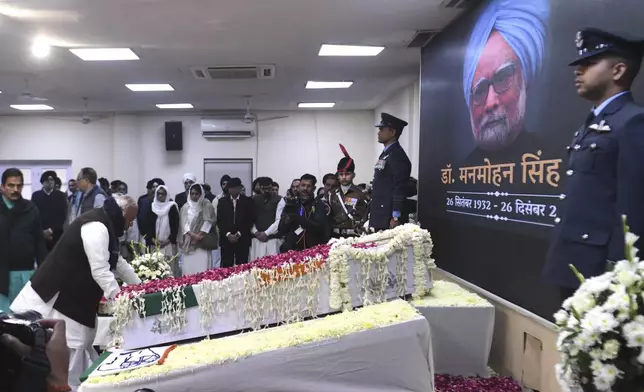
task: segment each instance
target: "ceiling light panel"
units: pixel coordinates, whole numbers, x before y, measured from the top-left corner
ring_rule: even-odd
[[[336,81],[332,82],[316,81],[308,81],[306,85],[306,89],[342,89],[351,87],[354,83],[351,81]]]
[[[139,58],[130,48],[80,48],[76,49],[70,49],[70,52],[85,61],[118,61],[139,60]]]
[[[54,110],[54,108],[48,105],[40,104],[18,104],[14,105],[10,105],[10,107],[17,110],[26,111],[45,111]]]
[[[156,104],[156,107],[160,109],[191,109],[195,107],[192,104],[188,103],[175,103],[171,104]]]
[[[335,102],[300,102],[302,103],[298,103],[298,108],[331,108],[335,106]]]
[[[165,91],[174,91],[174,88],[169,84],[126,84],[125,86],[132,91],[139,92],[144,92]]]
[[[380,46],[365,46],[347,45],[343,45],[323,44],[321,47],[318,55],[321,56],[376,56],[382,52],[386,47]]]

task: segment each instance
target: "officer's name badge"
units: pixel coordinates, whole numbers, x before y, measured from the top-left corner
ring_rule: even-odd
[[[606,124],[606,122],[607,121],[603,120],[598,124],[593,124],[589,126],[589,128],[598,132],[610,132],[611,130],[610,126]]]

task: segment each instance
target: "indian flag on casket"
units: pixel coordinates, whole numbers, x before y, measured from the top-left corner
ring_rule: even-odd
[[[365,304],[381,302],[388,299],[409,294],[419,297],[428,292],[432,285],[430,270],[435,267],[431,256],[431,239],[428,232],[414,225],[404,225],[395,229],[355,239],[344,239],[325,245],[299,252],[293,252],[267,257],[245,265],[223,269],[218,269],[180,278],[171,278],[126,288],[116,301],[114,308],[115,321],[112,326],[116,344],[128,349],[163,344],[174,341],[233,331],[281,322],[289,322]]]

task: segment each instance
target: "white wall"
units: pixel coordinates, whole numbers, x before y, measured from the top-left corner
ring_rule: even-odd
[[[145,183],[154,176],[164,179],[173,193],[182,191],[182,173],[193,172],[201,179],[203,175],[203,160],[207,158],[251,158],[257,163],[255,176],[272,176],[285,190],[292,179],[308,172],[317,176],[320,180],[326,172],[335,172],[338,160],[343,156],[337,143],[343,143],[356,161],[358,182],[369,182],[372,177],[375,154],[376,135],[373,126],[373,111],[309,111],[311,112],[258,113],[259,117],[286,115],[290,118],[258,123],[258,136],[250,139],[207,141],[201,137],[200,115],[121,115],[84,125],[77,122],[78,118],[4,116],[0,118],[0,160],[71,160],[74,174],[84,166],[94,167],[100,175],[112,180],[120,179],[128,183],[131,194],[138,195],[144,191]],[[183,121],[183,152],[165,152],[164,123],[171,120]],[[217,184],[212,184],[214,192],[218,190]]]
[[[412,163],[412,176],[418,179],[419,146],[420,134],[420,99],[419,82],[417,81],[403,89],[377,107],[374,114],[376,123],[380,122],[380,113],[385,112],[402,119],[410,123],[405,129],[400,139],[400,143],[407,153]],[[376,143],[374,154],[377,158],[382,151],[382,146]]]

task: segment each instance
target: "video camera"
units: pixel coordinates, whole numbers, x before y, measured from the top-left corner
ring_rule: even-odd
[[[288,215],[296,215],[300,213],[301,206],[298,199],[285,199],[285,205],[283,210],[283,214]]]
[[[35,342],[35,334],[37,330],[43,328],[38,322],[42,317],[38,312],[32,311],[27,311],[29,312],[10,314],[0,312],[0,334],[8,334],[18,339],[19,341],[28,346],[33,346]]]

